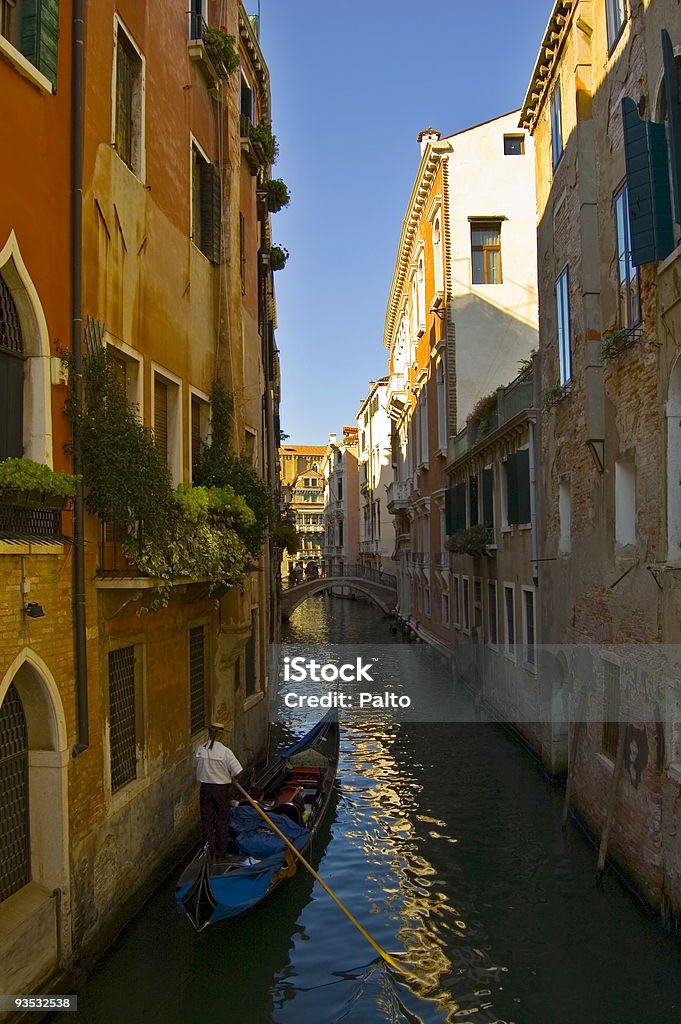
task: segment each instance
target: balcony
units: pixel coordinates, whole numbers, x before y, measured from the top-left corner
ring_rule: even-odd
[[[190,60],[196,63],[207,81],[209,88],[217,89],[219,80],[227,77],[218,55],[208,42],[203,39],[208,29],[208,25],[202,17],[193,12],[191,16],[190,38],[188,42],[188,53]]]
[[[454,437],[449,439],[448,452],[448,463],[454,463],[489,436],[497,432],[507,423],[534,407],[534,378],[533,369],[529,367],[507,386],[496,390],[497,399],[496,406],[482,423],[470,422]]]
[[[61,543],[66,539],[62,532],[62,508],[64,503],[62,499],[57,507],[50,507],[36,503],[21,504],[0,502],[0,541],[13,543],[35,543],[40,544]]]
[[[404,511],[408,508],[411,491],[411,481],[394,481],[387,487],[387,503],[388,511],[393,515],[399,512]]]

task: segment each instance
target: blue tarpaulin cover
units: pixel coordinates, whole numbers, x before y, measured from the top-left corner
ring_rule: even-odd
[[[269,857],[284,850],[284,843],[274,832],[269,829],[260,814],[250,805],[242,804],[232,810],[230,821],[230,828],[241,855],[262,858]],[[285,815],[271,813],[272,821],[297,849],[303,849],[310,837],[308,830],[294,822]]]

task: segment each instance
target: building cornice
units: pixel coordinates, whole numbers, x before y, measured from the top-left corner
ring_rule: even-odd
[[[412,191],[403,223],[396,262],[390,289],[384,331],[384,344],[387,349],[391,349],[406,280],[411,268],[414,258],[417,231],[439,167],[444,157],[452,151],[451,144],[446,138],[426,145]]]
[[[251,66],[257,78],[260,93],[262,121],[269,123],[271,119],[270,100],[270,85],[269,72],[266,64],[251,20],[242,5],[240,3],[238,15],[238,25],[241,44],[249,58]]]
[[[554,77],[554,72],[570,28],[576,4],[573,0],[556,0],[545,34],[543,38],[525,99],[523,104],[519,126],[533,133],[544,105],[549,87]]]

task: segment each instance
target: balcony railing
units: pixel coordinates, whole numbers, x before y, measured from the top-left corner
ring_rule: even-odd
[[[470,424],[465,427],[450,441],[448,455],[450,462],[455,462],[464,455],[484,438],[524,411],[534,407],[534,376],[531,368],[526,370],[507,386],[497,390],[497,406],[486,420],[482,435],[478,424]]]
[[[22,541],[45,542],[61,542],[65,539],[62,533],[62,512],[61,508],[38,507],[8,503],[0,503],[0,540],[17,542]]]

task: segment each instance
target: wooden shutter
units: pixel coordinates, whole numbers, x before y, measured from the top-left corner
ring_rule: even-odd
[[[490,527],[494,527],[494,502],[493,479],[493,469],[490,467],[483,470],[483,479],[482,483],[483,489],[483,524]]]
[[[478,479],[477,475],[472,475],[469,479],[469,519],[471,527],[477,525],[479,521],[478,483]]]
[[[21,7],[21,51],[33,65],[45,75],[56,89],[57,78],[59,23],[59,0],[23,0]]]
[[[681,92],[679,80],[679,71],[676,64],[673,47],[670,37],[667,31],[663,29],[661,33],[663,57],[669,152],[669,164],[671,171],[671,186],[674,204],[675,218],[677,222],[681,224]]]
[[[191,404],[191,448],[192,470],[192,478],[193,482],[200,460],[202,442],[201,431],[201,405],[200,400],[196,397],[192,395]]]
[[[215,265],[220,262],[221,194],[220,189],[220,174],[218,166],[205,162],[200,162],[198,168],[200,179],[200,232],[201,250]]]
[[[514,524],[519,522],[518,514],[518,480],[517,453],[512,453],[507,458],[505,465],[506,471],[507,493],[507,520],[508,524]]]
[[[632,262],[636,266],[666,258],[674,247],[665,125],[641,119],[634,101],[626,96],[622,101],[622,110],[630,224]]]
[[[117,151],[122,160],[132,169],[133,107],[134,71],[132,57],[129,44],[122,31],[119,30],[117,40],[116,97],[115,142]]]
[[[168,387],[166,383],[156,376],[154,382],[154,443],[167,463],[168,457]]]
[[[518,523],[529,523],[531,516],[530,503],[529,457],[529,450],[525,449],[517,452],[517,464],[518,508]]]

